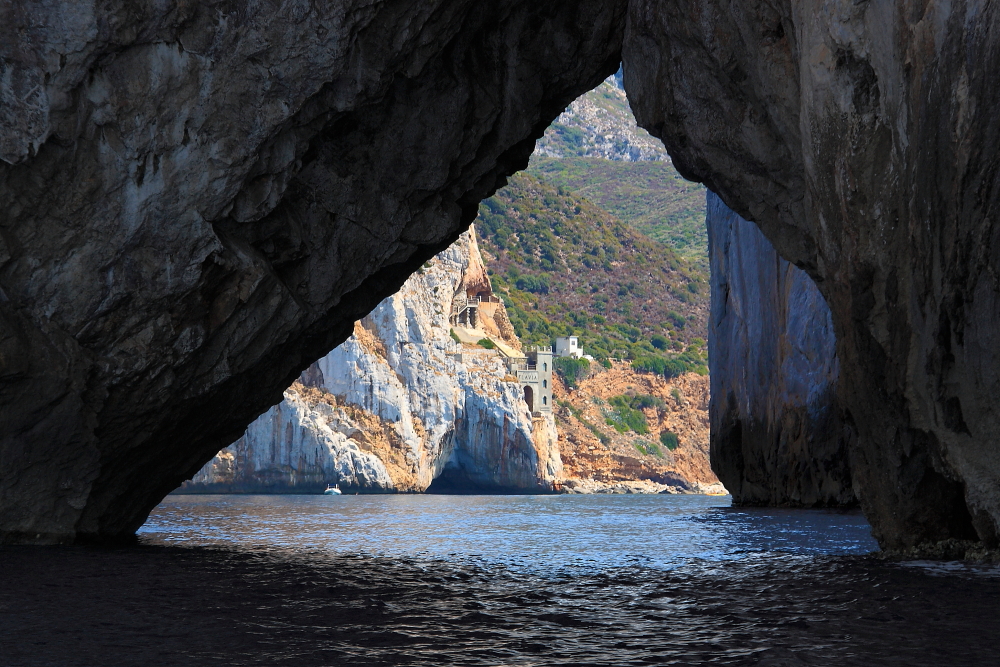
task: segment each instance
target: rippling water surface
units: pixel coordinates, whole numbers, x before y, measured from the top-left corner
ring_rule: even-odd
[[[728,498],[678,496],[168,496],[141,530],[140,547],[112,550],[85,548],[0,548],[0,665],[830,665],[1000,665],[1000,574],[993,568],[922,563],[895,565],[865,555],[876,547],[860,514],[817,511],[731,509]]]

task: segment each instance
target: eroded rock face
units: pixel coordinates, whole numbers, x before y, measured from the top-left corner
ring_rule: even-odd
[[[625,1],[484,2],[433,0],[421,3],[346,0],[326,3],[8,3],[0,16],[0,482],[0,532],[5,540],[40,541],[129,535],[160,498],[235,438],[309,364],[346,337],[356,321],[472,220],[477,203],[526,161],[534,140],[570,100],[617,69]],[[830,305],[841,367],[841,402],[857,440],[850,445],[853,485],[882,545],[897,547],[951,538],[977,538],[996,547],[1000,514],[1000,409],[1000,237],[998,188],[1000,8],[986,1],[877,3],[848,0],[630,0],[625,34],[624,83],[639,122],[663,139],[681,173],[702,180],[739,214],[758,223],[781,255],[812,275]]]
[[[994,80],[1000,68],[1000,7],[978,0],[953,3],[809,1],[634,0],[630,6],[624,53],[624,83],[639,123],[664,140],[680,172],[703,181],[739,214],[758,223],[783,257],[809,272],[831,307],[841,371],[840,400],[857,439],[850,446],[853,486],[882,546],[900,547],[952,538],[977,538],[996,547],[1000,502],[1000,415],[995,398],[1000,388],[1000,245],[998,168],[1000,90]]]
[[[399,448],[391,426],[346,404],[339,404],[335,397],[296,382],[284,394],[283,400],[252,422],[239,440],[221,451],[182,487],[180,492],[318,492],[334,482],[353,492],[382,492],[395,490],[395,483],[390,472],[392,461],[387,466],[377,451]]]
[[[509,370],[498,352],[453,341],[450,325],[456,298],[464,303],[470,293],[493,291],[472,229],[411,276],[400,291],[385,300],[359,323],[354,336],[315,364],[307,381],[389,423],[398,432],[406,468],[396,487],[401,490],[424,491],[436,480],[484,491],[508,489],[522,491],[549,491],[562,468],[552,414],[533,419],[518,382],[512,382]],[[496,340],[516,349],[520,347],[501,302],[489,316],[480,309],[479,325],[497,332]]]
[[[756,226],[738,216],[711,192],[707,204],[712,296],[712,310],[709,328],[711,395],[711,465],[732,496],[735,505],[840,506],[856,504],[851,482],[847,446],[850,436],[841,420],[836,395],[839,366],[830,311],[809,275],[781,258]]]
[[[256,419],[240,439],[222,451],[182,487],[182,491],[316,492],[335,482],[348,492],[425,491],[433,482],[476,491],[549,492],[562,468],[554,420],[550,412],[534,418],[498,352],[459,343],[451,338],[452,306],[459,297],[463,306],[469,293],[493,292],[472,228],[407,279],[403,286],[358,323],[349,339],[307,369],[279,403]],[[479,323],[509,330],[509,336],[497,335],[503,343],[519,349],[502,302],[490,317],[480,310]]]
[[[47,542],[83,537],[111,538],[132,534],[158,500],[239,435],[305,367],[347,337],[358,320],[471,222],[480,201],[527,161],[537,135],[572,100],[618,68],[625,4],[605,1],[513,2],[434,1],[417,3],[345,0],[325,3],[54,3],[9,5],[0,14],[0,392],[0,534],[6,540]]]

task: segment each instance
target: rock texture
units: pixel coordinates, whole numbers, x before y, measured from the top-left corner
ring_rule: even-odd
[[[284,394],[284,399],[252,423],[240,439],[219,453],[182,487],[182,491],[229,492],[320,491],[334,481],[349,491],[376,492],[394,490],[396,483],[390,472],[397,450],[402,450],[397,434],[391,425],[348,404],[340,405],[335,396],[295,382]]]
[[[186,491],[315,491],[335,482],[348,491],[425,491],[431,484],[453,490],[549,492],[562,469],[552,413],[533,417],[499,353],[473,345],[460,345],[450,336],[453,302],[492,289],[472,230],[413,274],[397,293],[382,302],[356,325],[353,336],[309,368],[279,404],[254,421],[239,440],[221,452],[183,487]],[[480,308],[480,324],[509,347],[520,348],[501,302],[488,315]]]
[[[757,227],[731,211],[717,196],[709,192],[707,206],[712,297],[709,330],[711,449],[712,468],[733,496],[734,505],[837,506],[856,504],[851,482],[847,448],[850,435],[841,421],[836,392],[839,368],[830,309],[808,274],[782,259]]]
[[[0,484],[0,540],[43,542],[130,536],[157,502],[246,429],[305,368],[351,334],[353,323],[399,286],[414,269],[448,245],[473,218],[479,202],[526,162],[537,137],[570,101],[618,69],[625,3],[600,1],[514,2],[342,0],[317,4],[290,0],[272,3],[56,2],[7,4],[0,11]]]
[[[590,157],[621,161],[670,161],[669,156],[662,143],[637,124],[629,106],[622,83],[622,73],[620,71],[601,83],[598,87],[573,101],[569,106],[546,130],[544,135],[536,143],[534,157],[564,158],[575,157]]]
[[[598,364],[591,364],[590,374],[570,390],[560,380],[554,384],[559,407],[556,414],[564,476],[560,483],[565,490],[600,492],[726,493],[709,465],[709,378],[691,372],[668,380],[659,375],[634,371],[627,362],[614,362],[612,368],[606,370]],[[606,423],[609,412],[608,399],[625,394],[645,394],[661,399],[664,406],[643,409],[650,432],[641,436],[631,430],[620,433]],[[661,431],[669,431],[678,436],[678,447],[671,451],[662,446],[659,439]]]
[[[780,254],[812,275],[831,308],[841,372],[840,400],[855,438],[849,445],[853,486],[882,546],[897,548],[949,539],[977,539],[996,547],[1000,514],[1000,414],[995,397],[1000,389],[1000,188],[997,72],[1000,68],[1000,6],[983,0],[946,3],[905,0],[894,3],[811,0],[802,2],[746,0],[635,0],[630,3],[624,51],[624,84],[640,124],[663,139],[679,171],[703,181],[740,215],[759,224]]]
[[[858,436],[850,445],[853,485],[882,545],[897,548],[947,539],[977,539],[997,547],[1000,515],[1000,408],[1000,222],[999,124],[1000,7],[986,0],[870,2],[847,0],[556,0],[552,2],[380,1],[232,3],[111,2],[100,4],[53,2],[4,4],[0,29],[0,528],[4,540],[39,541],[129,536],[159,499],[239,435],[303,369],[349,335],[355,322],[472,221],[477,203],[526,162],[535,138],[571,100],[616,70],[624,33],[624,84],[640,124],[663,139],[681,173],[703,181],[740,215],[759,224],[781,255],[813,276],[830,307],[838,344],[846,422]]]

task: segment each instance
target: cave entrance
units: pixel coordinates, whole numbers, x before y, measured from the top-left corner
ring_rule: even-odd
[[[649,406],[668,405],[698,413],[678,446],[683,449],[708,440],[707,321],[709,291],[704,187],[681,178],[660,141],[637,126],[626,99],[620,71],[572,103],[539,140],[527,169],[512,176],[507,186],[481,203],[476,224],[477,270],[457,288],[445,289],[412,306],[387,308],[386,314],[418,311],[436,297],[450,300],[442,307],[454,328],[439,330],[456,342],[448,367],[482,380],[488,369],[476,360],[491,358],[480,343],[495,341],[500,334],[516,336],[524,352],[534,348],[562,358],[522,370],[539,374],[527,387],[526,378],[500,376],[504,389],[511,387],[532,416],[530,429],[510,437],[510,409],[523,413],[517,402],[490,405],[486,412],[496,421],[476,425],[475,437],[486,441],[485,433],[498,432],[497,441],[534,442],[547,453],[559,437],[548,437],[544,420],[533,420],[559,410],[563,423],[579,432],[579,447],[613,452],[605,444],[617,441],[615,479],[635,479],[633,460],[645,465],[643,479],[667,479],[676,443],[667,436],[680,429],[657,415],[639,416]],[[389,414],[397,425],[414,411],[407,397],[428,390],[422,378],[438,376],[448,369],[420,366],[431,357],[407,357],[417,346],[396,350],[394,333],[381,334],[374,320],[362,334],[379,339],[372,344],[350,341],[314,366],[323,371],[305,373],[300,397],[335,403],[342,400],[376,418]],[[517,459],[516,466],[536,466],[490,481],[489,489],[514,487],[507,477],[516,477],[525,489],[557,483],[543,468],[545,456],[518,458],[515,449],[502,448],[474,464],[494,471]],[[401,383],[399,390],[376,396],[371,384],[355,377],[358,356],[382,349],[393,351],[387,364],[398,372],[387,375],[381,384]],[[247,447],[232,466],[220,459],[198,478],[219,478],[213,470],[253,470],[246,475],[263,479]],[[705,449],[699,446],[699,476],[691,476],[690,485],[714,482]],[[577,386],[612,369],[614,391]],[[433,259],[425,265],[438,267],[433,276],[419,270],[412,279],[440,281],[449,260]],[[327,478],[319,462],[307,470],[318,488],[341,480]],[[552,374],[553,369],[587,398],[576,404]],[[503,325],[503,331],[478,331],[488,316]],[[430,320],[433,313],[399,324],[399,330]],[[431,451],[450,452],[443,439],[427,443]],[[440,439],[467,427],[456,419],[454,430],[441,429]],[[272,428],[258,424],[263,440],[271,436]],[[502,301],[506,310],[501,319],[492,317]],[[410,340],[431,340],[435,336],[421,332]],[[695,373],[682,389],[677,378]],[[578,346],[561,347],[559,341],[578,341]],[[275,460],[274,470],[285,470],[285,462]],[[291,473],[275,473],[282,483]],[[321,450],[315,461],[329,459]]]
[[[539,141],[527,168],[481,205],[475,227],[482,256],[474,261],[478,277],[457,293],[445,290],[459,314],[454,322],[471,331],[480,324],[480,309],[493,311],[492,303],[504,302],[508,319],[502,320],[525,348],[554,349],[556,369],[565,384],[551,397],[552,376],[540,377],[534,387],[521,384],[520,397],[531,414],[557,409],[565,427],[580,432],[572,447],[613,453],[622,463],[614,473],[617,479],[637,479],[640,467],[644,479],[675,479],[669,467],[675,457],[700,456],[685,484],[710,486],[715,482],[707,454],[709,437],[707,333],[710,304],[705,187],[682,179],[660,141],[636,126],[618,72],[575,101],[552,124]],[[441,368],[423,366],[416,372],[402,371],[384,381],[406,384],[397,394],[380,396],[376,405],[370,389],[362,391],[336,375],[350,374],[357,360],[317,361],[316,372],[303,375],[303,382],[380,415],[413,413],[403,397],[424,390],[419,379],[441,373]],[[450,359],[481,378],[484,368],[467,365],[470,360],[488,357],[480,345],[489,334],[463,332],[456,326],[451,333],[460,350]],[[767,243],[750,222],[747,231],[730,245],[741,248]],[[371,346],[355,345],[353,354],[379,348],[396,334],[388,334]],[[318,463],[310,470],[317,488],[329,481]],[[219,460],[210,465],[224,472],[248,467]],[[498,468],[511,450],[478,463]],[[745,356],[759,354],[766,342],[762,334]],[[579,348],[561,348],[559,340],[579,340]],[[475,434],[506,427],[490,422]],[[440,441],[427,443],[433,451],[447,451]],[[740,452],[738,436],[724,451]],[[525,479],[537,480],[536,470],[526,471]],[[578,456],[572,451],[560,454],[570,461]],[[690,428],[673,420],[690,418]],[[366,331],[380,338],[377,325]],[[743,264],[774,266],[776,261]],[[264,441],[273,429],[263,427]],[[743,282],[759,284],[751,275]],[[551,370],[542,363],[542,376]]]
[[[731,286],[721,296],[725,301],[712,325],[724,380],[744,396],[731,416],[739,422],[772,421],[774,427],[762,428],[752,446],[766,461],[778,456],[784,471],[814,470],[821,484],[786,473],[776,499],[764,496],[770,489],[739,482],[767,474],[743,463],[740,433],[712,435],[712,449],[734,488],[747,504],[853,505],[854,500],[842,427],[836,419],[820,424],[805,418],[800,455],[783,454],[775,437],[786,417],[796,417],[802,406],[760,396],[767,386],[801,382],[789,369],[807,369],[824,414],[839,414],[834,388],[838,368],[830,309],[808,275],[782,259],[756,225],[741,219],[702,185],[682,178],[661,141],[638,127],[627,100],[620,71],[572,103],[544,132],[525,170],[511,177],[507,186],[481,205],[476,228],[496,292],[506,301],[515,332],[524,345],[554,345],[563,380],[581,394],[580,385],[613,368],[605,387],[592,387],[590,401],[578,401],[570,391],[554,396],[554,401],[573,404],[562,419],[600,452],[608,439],[629,439],[634,450],[627,454],[653,466],[650,455],[672,456],[679,443],[665,421],[640,412],[662,402],[678,412],[696,415],[700,426],[680,441],[679,448],[710,441],[708,405],[708,313],[712,312],[709,265],[709,222],[715,245],[711,264]],[[563,357],[558,340],[577,338],[584,353]],[[691,483],[713,480],[706,448],[698,454],[706,476]],[[768,416],[742,413],[743,405],[769,404]],[[826,441],[834,456],[817,455],[806,443]],[[666,380],[667,391],[649,380],[650,374]],[[705,402],[690,399],[703,386]],[[812,469],[814,458],[829,462]],[[789,351],[781,340],[797,341]],[[752,332],[745,341],[736,333]],[[726,412],[720,402],[715,413]]]

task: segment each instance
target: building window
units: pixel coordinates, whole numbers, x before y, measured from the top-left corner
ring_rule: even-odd
[[[544,380],[543,378],[542,383],[543,388],[547,388],[547,380]]]
[[[548,372],[547,363],[543,363],[543,372]]]
[[[547,397],[545,396],[543,396],[543,405],[547,405]]]

